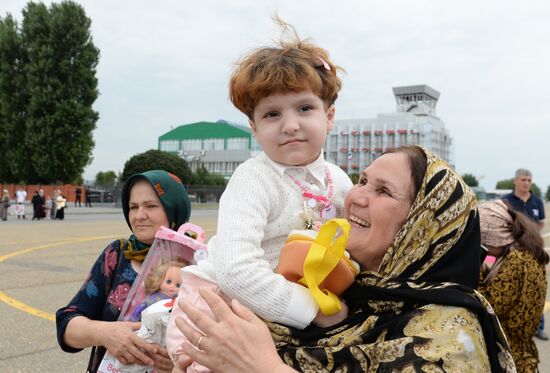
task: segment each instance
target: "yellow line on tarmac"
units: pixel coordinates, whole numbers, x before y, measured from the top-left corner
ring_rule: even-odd
[[[102,236],[88,237],[57,242],[49,244],[32,247],[20,250],[1,256],[0,257],[0,263],[10,258],[34,251],[52,247],[66,245],[72,243],[77,243],[105,239],[109,238],[110,239],[120,237],[120,235],[110,235],[108,236]],[[27,305],[15,299],[0,291],[0,300],[10,306],[25,312],[51,321],[55,321],[55,315],[40,310]]]
[[[0,257],[0,263],[10,258],[30,252],[56,246],[60,246],[72,243],[75,243],[119,237],[121,235],[110,235],[108,236],[98,236],[62,241],[44,245],[37,246],[17,251],[1,256]],[[50,321],[55,321],[55,317],[53,314],[45,312],[27,305],[5,294],[4,292],[0,291],[0,300],[8,305],[27,313],[46,319]],[[550,303],[546,300],[544,308],[544,314],[550,309]]]
[[[0,242],[0,246],[19,245],[25,244],[42,243],[46,242],[46,240],[42,239],[43,240],[37,239],[33,239],[31,240],[19,240],[7,242]],[[55,243],[59,241],[57,241],[53,241],[49,243]]]
[[[50,321],[55,321],[55,315],[45,312],[29,306],[5,294],[4,292],[0,291],[0,300],[8,305],[27,313],[31,314],[35,316],[41,317]]]
[[[31,247],[26,249],[19,250],[2,256],[0,256],[0,263],[12,257],[16,256],[37,250],[43,249],[45,248],[59,246],[71,243],[85,242],[88,241],[98,240],[117,237],[120,237],[120,235],[110,235],[108,236],[102,236],[88,237],[76,239],[66,240],[38,246]]]

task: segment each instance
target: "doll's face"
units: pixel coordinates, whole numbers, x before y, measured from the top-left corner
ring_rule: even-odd
[[[181,283],[181,268],[172,266],[167,269],[167,270],[163,279],[160,285],[160,291],[171,298],[175,298],[178,294]]]

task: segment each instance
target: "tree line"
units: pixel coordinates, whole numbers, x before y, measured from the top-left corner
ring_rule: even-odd
[[[93,43],[90,31],[91,22],[80,5],[70,0],[48,6],[41,3],[29,2],[22,11],[23,21],[19,22],[10,14],[0,18],[0,148],[3,154],[3,160],[0,165],[0,181],[10,183],[48,184],[57,182],[70,183],[79,179],[86,165],[90,164],[94,144],[92,133],[98,119],[98,113],[91,108],[98,96],[96,69],[99,59],[99,51]]]
[[[200,167],[193,173],[186,161],[174,154],[162,151],[152,149],[145,152],[134,155],[125,163],[122,173],[118,175],[113,171],[97,172],[95,179],[95,186],[108,188],[113,187],[118,183],[122,184],[133,174],[155,169],[161,169],[171,173],[179,177],[185,185],[201,185],[226,186],[226,180],[222,175],[210,173],[205,167]]]

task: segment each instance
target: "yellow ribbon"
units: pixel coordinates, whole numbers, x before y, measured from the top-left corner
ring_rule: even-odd
[[[322,313],[327,316],[332,315],[340,311],[341,307],[339,297],[325,289],[320,289],[319,286],[336,266],[343,257],[350,229],[350,225],[346,219],[331,219],[321,226],[316,238],[312,244],[305,259],[303,268],[304,276],[299,282],[307,287],[320,308]],[[341,233],[340,235],[336,237],[337,233]]]

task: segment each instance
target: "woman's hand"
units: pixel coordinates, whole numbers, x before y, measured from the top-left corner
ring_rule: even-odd
[[[319,310],[316,317],[312,322],[316,325],[323,328],[329,327],[337,324],[346,319],[349,311],[347,306],[345,302],[341,301],[341,308],[339,312],[335,314],[328,316],[323,315],[321,311]]]
[[[110,354],[116,357],[121,363],[126,365],[133,364],[144,365],[149,366],[154,365],[155,361],[151,357],[159,354],[159,346],[146,342],[135,334],[135,331],[139,329],[141,324],[140,322],[104,322],[102,325],[102,335],[101,342],[97,344],[104,346]]]
[[[91,320],[83,316],[76,316],[69,321],[64,336],[64,340],[66,344],[75,348],[84,348],[92,346],[103,346],[123,364],[153,365],[154,361],[149,357],[158,354],[160,349],[156,345],[146,342],[136,335],[134,332],[140,328],[141,323],[137,322],[111,322]]]
[[[182,318],[178,317],[175,321],[176,325],[193,345],[186,341],[182,346],[183,352],[194,361],[216,372],[289,372],[294,370],[284,364],[278,356],[268,328],[254,313],[234,299],[231,303],[231,308],[217,295],[206,289],[200,289],[199,292],[211,309],[216,319],[204,314],[194,306],[184,300],[180,304],[181,308],[201,332],[192,327]],[[178,368],[185,368],[183,365]]]

